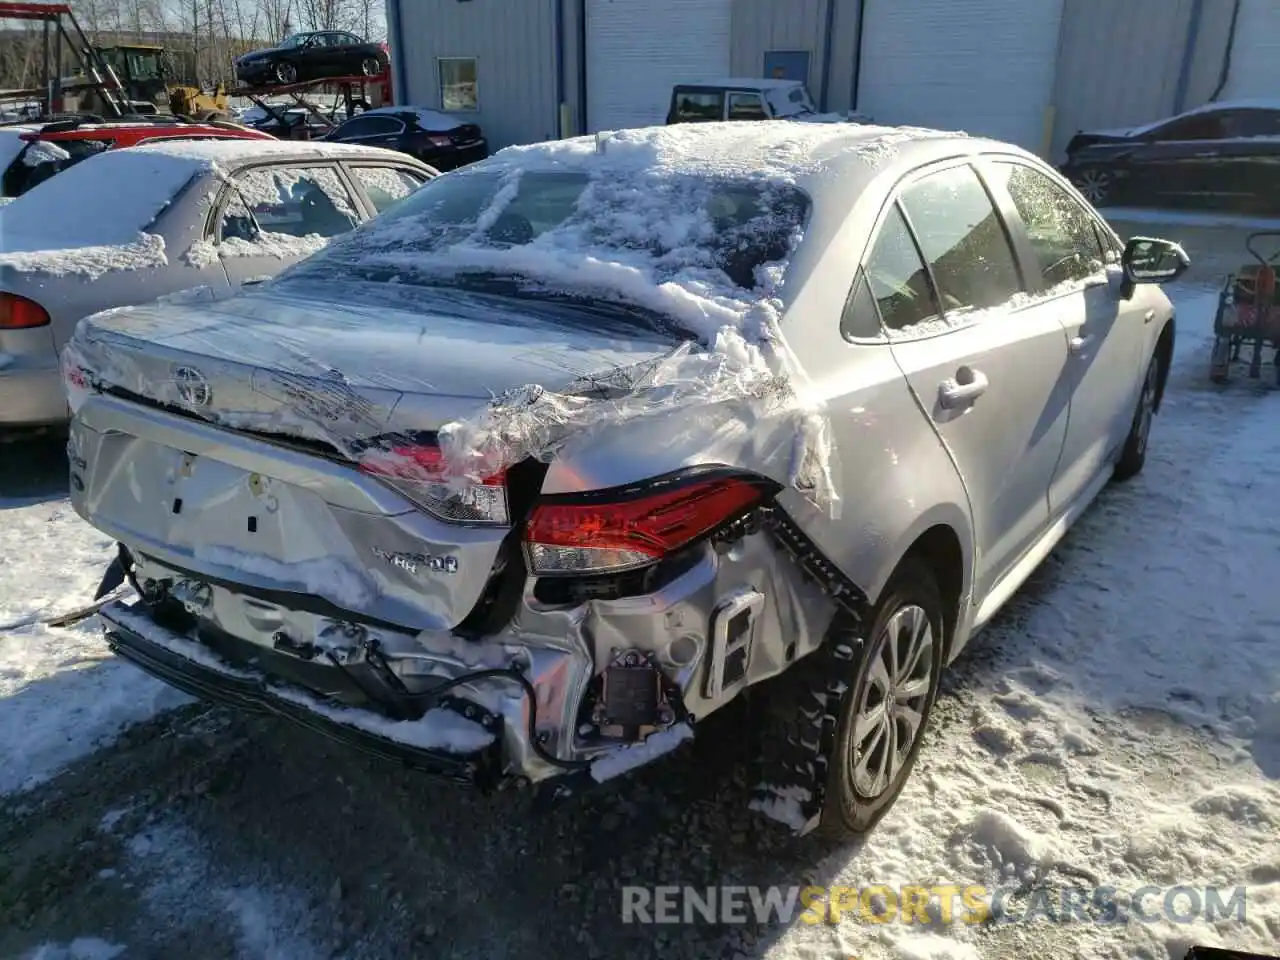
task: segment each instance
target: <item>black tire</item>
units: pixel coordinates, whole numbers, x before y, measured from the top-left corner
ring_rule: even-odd
[[[1113,473],[1114,479],[1122,482],[1138,474],[1143,468],[1148,447],[1150,430],[1154,418],[1163,361],[1161,352],[1157,349],[1148,366],[1139,395],[1129,433]]]
[[[280,85],[290,85],[297,82],[297,69],[293,64],[286,62],[281,62],[273,65],[273,74]]]
[[[931,715],[943,666],[945,642],[943,604],[935,575],[924,562],[910,556],[900,564],[871,615],[866,631],[835,625],[822,648],[792,666],[769,694],[761,721],[761,790],[756,800],[768,805],[772,791],[815,784],[823,791],[815,834],[825,841],[839,842],[869,832],[893,806],[912,770]],[[886,629],[896,615],[912,605],[923,611],[933,638],[929,651],[927,688],[915,708],[921,717],[912,743],[891,781],[873,795],[861,792],[855,778],[853,742],[856,714],[874,685],[872,671],[888,640]],[[865,642],[856,637],[865,632]]]
[[[376,57],[368,57],[361,61],[361,72],[364,77],[375,77],[383,72],[382,64]]]

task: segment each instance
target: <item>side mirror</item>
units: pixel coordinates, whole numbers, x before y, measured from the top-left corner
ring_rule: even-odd
[[[1121,260],[1126,283],[1131,286],[1143,283],[1166,283],[1177,279],[1189,268],[1191,261],[1181,246],[1174,242],[1157,238],[1135,237],[1127,241]]]

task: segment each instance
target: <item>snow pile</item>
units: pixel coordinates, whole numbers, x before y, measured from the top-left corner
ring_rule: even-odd
[[[52,277],[79,276],[92,281],[114,272],[125,272],[166,267],[168,263],[164,239],[160,235],[142,232],[131,242],[112,245],[100,245],[0,253],[0,271],[9,270],[25,274],[39,274]]]

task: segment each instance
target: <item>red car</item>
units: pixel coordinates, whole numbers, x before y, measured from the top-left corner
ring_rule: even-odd
[[[12,124],[0,127],[0,167],[3,171],[0,192],[4,197],[17,197],[64,169],[87,157],[109,149],[127,147],[168,139],[241,139],[272,140],[269,134],[232,123],[220,122],[200,123],[165,117],[152,120],[101,121],[96,118],[74,118],[37,124]]]

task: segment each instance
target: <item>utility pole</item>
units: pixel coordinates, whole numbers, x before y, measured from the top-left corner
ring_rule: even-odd
[[[198,89],[200,85],[199,57],[200,53],[199,34],[199,0],[191,0],[193,58],[194,84]]]

